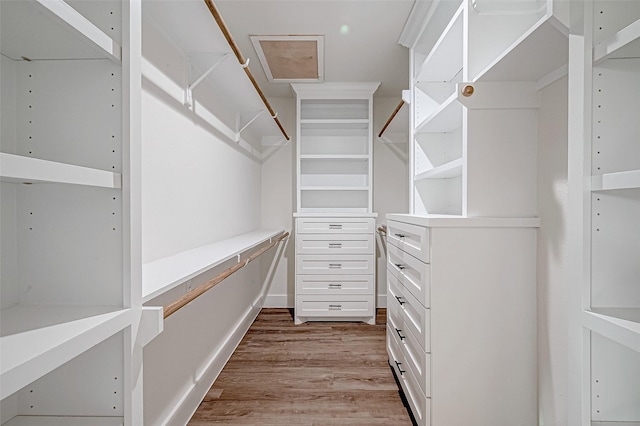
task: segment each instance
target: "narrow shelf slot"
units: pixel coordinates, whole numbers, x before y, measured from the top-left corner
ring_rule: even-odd
[[[591,183],[591,191],[601,191],[623,189],[635,189],[640,188],[640,170],[629,171],[612,173],[608,173],[601,175],[592,176]]]
[[[627,58],[640,58],[640,20],[637,20],[593,48],[593,59],[595,63],[606,59]]]
[[[417,81],[451,81],[463,66],[463,16],[464,4],[458,10],[420,67],[417,77]]]
[[[3,182],[26,183],[57,183],[83,185],[110,188],[122,188],[122,183],[121,173],[117,173],[68,164],[22,156],[4,153],[0,153],[0,177]]]
[[[351,187],[349,186],[305,186],[300,188],[301,191],[368,191],[370,187],[356,186]]]
[[[32,60],[61,59],[85,59],[102,57],[117,62],[121,62],[121,46],[90,21],[63,0],[34,0],[30,1],[20,1],[2,2],[2,27],[11,37],[2,35],[2,53],[15,60],[26,57]],[[32,35],[39,34],[38,38]]]
[[[1,314],[2,335],[0,343],[2,363],[0,367],[2,386],[0,390],[2,400],[42,376],[67,362],[130,325],[130,317],[128,309],[99,306],[67,306],[17,305],[3,310]]]
[[[454,93],[435,111],[430,115],[416,127],[416,133],[442,133],[449,132],[461,126],[462,122],[462,105],[457,100],[457,93]]]
[[[300,159],[312,159],[325,160],[323,159],[330,160],[366,160],[370,159],[368,155],[351,155],[347,154],[343,155],[306,154],[300,155]]]
[[[418,174],[414,176],[414,181],[419,181],[425,179],[435,179],[450,178],[457,177],[462,175],[463,165],[463,158],[457,159],[434,168]]]

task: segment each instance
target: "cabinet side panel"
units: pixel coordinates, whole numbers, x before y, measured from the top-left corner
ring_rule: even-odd
[[[431,310],[432,424],[488,426],[501,425],[537,425],[536,312],[536,283],[535,260],[536,244],[535,229],[503,228],[431,228]]]

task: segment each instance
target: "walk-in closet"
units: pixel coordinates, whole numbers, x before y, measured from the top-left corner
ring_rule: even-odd
[[[640,426],[640,42],[640,2],[635,0],[0,0],[0,424],[4,426],[318,425],[473,426]]]

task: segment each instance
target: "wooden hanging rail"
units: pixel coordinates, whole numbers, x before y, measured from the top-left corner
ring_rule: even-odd
[[[184,295],[168,305],[164,307],[164,317],[165,319],[186,305],[212,288],[234,273],[236,272],[280,242],[281,241],[289,237],[289,232],[285,231],[277,236],[273,237],[269,244],[251,254],[251,255],[242,261],[224,271],[209,281],[188,292]]]
[[[378,137],[382,137],[383,134],[392,121],[405,103],[406,102],[402,99],[388,119],[378,135]]]
[[[377,231],[382,237],[383,233],[385,237],[387,233],[387,229],[386,225],[381,225],[377,228]]]
[[[248,66],[247,60],[244,58],[217,8],[213,2],[213,0],[204,0],[214,19],[215,19],[223,34],[244,70],[247,76],[253,85],[258,94],[267,108],[272,118],[273,118],[286,140],[290,140],[290,139],[269,103],[253,76]]]

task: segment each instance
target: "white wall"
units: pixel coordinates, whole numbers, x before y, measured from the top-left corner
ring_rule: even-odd
[[[569,284],[566,277],[567,261],[567,211],[568,205],[567,182],[567,80],[566,77],[543,89],[542,94],[542,106],[539,117],[540,129],[538,147],[538,204],[541,226],[538,236],[538,350],[540,425],[549,426],[565,426],[567,422],[568,362],[567,335],[568,317],[567,313]]]
[[[294,98],[270,99],[282,122],[291,138],[290,143],[278,151],[262,165],[262,228],[283,228],[293,230],[293,213],[295,209],[295,184],[296,180],[295,159],[295,122],[296,116]],[[384,224],[386,213],[403,213],[408,211],[408,173],[407,164],[387,146],[383,144],[374,136],[373,147],[374,158],[373,173],[373,211],[378,213],[377,224]],[[284,256],[280,261],[265,304],[266,307],[294,307],[295,251],[293,237],[289,242]],[[378,133],[401,98],[374,97],[374,135]],[[378,306],[386,307],[386,259],[381,239],[377,236],[377,270]]]

